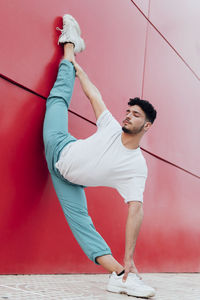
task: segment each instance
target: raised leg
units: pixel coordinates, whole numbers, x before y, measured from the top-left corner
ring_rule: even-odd
[[[46,102],[46,110],[43,127],[43,137],[45,149],[45,153],[48,166],[50,172],[54,171],[58,175],[58,170],[54,166],[58,159],[60,153],[64,146],[68,143],[76,140],[68,131],[68,108],[70,104],[71,99],[74,86],[75,78],[75,70],[73,65],[70,60],[74,59],[73,44],[66,44],[64,54],[64,59],[60,62],[57,78]]]
[[[55,81],[54,85],[46,102],[46,111],[45,115],[43,131],[44,140],[45,144],[49,138],[53,134],[59,133],[68,134],[68,108],[70,103],[73,90],[74,86],[75,76],[75,70],[73,64],[69,61],[64,59],[60,63],[56,81]]]

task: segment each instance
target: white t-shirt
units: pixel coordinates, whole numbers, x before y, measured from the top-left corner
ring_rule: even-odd
[[[107,186],[117,189],[126,202],[131,201],[139,201],[143,202],[143,195],[147,173],[147,167],[146,162],[139,147],[136,149],[129,149],[124,146],[121,140],[122,129],[120,125],[108,110],[105,110],[100,116],[97,121],[97,129],[96,133],[85,139],[80,139],[65,146],[61,153],[59,160],[55,165],[58,169],[64,178],[73,183],[85,186]]]

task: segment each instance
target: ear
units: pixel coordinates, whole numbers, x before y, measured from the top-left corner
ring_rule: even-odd
[[[144,130],[147,131],[148,131],[152,124],[152,123],[148,121],[145,123]]]

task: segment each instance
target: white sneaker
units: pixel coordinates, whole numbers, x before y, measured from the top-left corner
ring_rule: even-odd
[[[74,52],[77,53],[82,51],[85,49],[85,45],[84,41],[81,37],[81,31],[79,25],[75,19],[70,15],[69,14],[65,14],[63,17],[63,29],[61,29],[58,27],[56,27],[56,29],[61,31],[61,34],[58,40],[58,45],[60,42],[60,44],[64,43],[69,42],[73,43],[75,45]]]
[[[123,273],[121,276],[117,276],[116,272],[113,272],[110,276],[109,281],[107,286],[107,290],[111,292],[118,293],[124,293],[130,296],[141,297],[145,297],[145,298],[154,296],[155,294],[155,290],[151,287],[145,284],[144,283],[135,273],[129,273],[126,281],[124,282],[123,283],[122,279],[124,275]]]

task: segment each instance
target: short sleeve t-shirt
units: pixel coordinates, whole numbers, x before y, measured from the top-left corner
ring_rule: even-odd
[[[121,126],[108,110],[105,110],[100,116],[97,121],[97,130],[94,134],[87,138],[78,140],[65,146],[61,153],[59,160],[55,165],[65,179],[75,184],[86,186],[105,186],[115,188],[124,199],[125,202],[134,201],[139,201],[143,202],[143,195],[147,174],[147,167],[146,162],[142,154],[140,147],[136,149],[129,149],[124,146],[121,140],[122,129]]]

